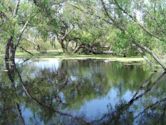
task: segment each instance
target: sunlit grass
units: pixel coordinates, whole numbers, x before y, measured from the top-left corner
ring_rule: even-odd
[[[63,52],[59,51],[52,51],[54,50],[46,52],[40,52],[42,53],[35,51],[30,51],[34,54],[33,58],[37,58],[46,60],[54,58],[63,59],[71,59],[69,60],[77,59],[81,60],[88,59],[103,59],[109,61],[127,62],[142,62],[146,61],[142,58],[140,57],[117,57],[110,55],[103,55],[105,54],[99,55],[92,55],[94,54],[90,55],[76,54],[64,54]],[[17,52],[16,55],[16,57],[31,57],[31,55],[27,53],[23,52]]]

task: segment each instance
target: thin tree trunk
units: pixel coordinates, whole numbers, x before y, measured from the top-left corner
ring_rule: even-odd
[[[15,57],[15,48],[13,42],[13,37],[11,36],[8,40],[6,45],[5,56],[5,60],[13,60]]]
[[[13,43],[13,37],[11,36],[8,40],[6,45],[5,58],[5,63],[6,69],[8,72],[9,79],[10,79],[12,83],[12,87],[14,87],[15,86],[14,79],[15,63],[15,59],[14,61],[15,55],[15,49]]]
[[[74,53],[78,53],[81,48],[83,48],[81,45],[79,46],[76,48],[75,47]]]
[[[68,51],[67,50],[63,40],[59,40],[59,42],[64,53]]]

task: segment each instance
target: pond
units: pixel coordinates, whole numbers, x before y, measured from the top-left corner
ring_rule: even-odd
[[[23,59],[15,59],[16,66],[13,72],[5,71],[5,64],[0,64],[0,113],[0,124],[5,125],[23,125],[21,124],[30,125],[120,125],[138,125],[165,124],[166,122],[165,116],[166,110],[166,77],[164,73],[160,72],[151,72],[149,68],[145,65],[137,63],[133,64],[125,63],[113,62],[105,60],[94,60],[90,59],[86,60],[62,60],[58,59],[36,60],[33,59],[24,61]]]

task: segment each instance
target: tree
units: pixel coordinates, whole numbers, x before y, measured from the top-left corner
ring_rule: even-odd
[[[1,29],[1,30],[5,32],[1,32],[0,34],[1,36],[1,40],[5,45],[5,41],[7,41],[6,44],[5,55],[5,59],[10,61],[14,60],[15,56],[15,53],[20,44],[20,42],[22,38],[24,32],[27,28],[31,19],[34,15],[33,16],[32,10],[33,6],[29,3],[25,2],[20,2],[20,0],[16,0],[18,1],[5,1],[1,2],[2,8],[1,13],[3,13],[4,17]],[[29,6],[30,7],[25,6],[27,3]]]
[[[164,39],[161,35],[161,34],[158,35],[156,31],[154,32],[156,25],[158,25],[156,18],[157,17],[154,17],[148,16],[148,20],[147,17],[142,15],[134,15],[134,13],[133,13],[135,9],[134,7],[138,7],[136,9],[137,12],[141,12],[141,14],[146,14],[151,15],[151,14],[148,8],[150,7],[148,6],[153,6],[153,2],[151,5],[149,1],[147,2],[149,3],[141,3],[141,7],[140,4],[140,2],[132,1],[135,3],[131,4],[133,2],[129,0],[125,1],[117,0],[110,0],[108,5],[110,5],[107,7],[104,1],[102,0],[101,1],[102,5],[105,13],[108,18],[112,21],[112,25],[121,30],[121,33],[125,35],[130,43],[135,45],[137,47],[149,54],[150,54],[163,69],[166,70],[166,68],[161,62],[158,58],[156,54],[149,49],[149,48],[145,46],[140,44],[141,43],[145,43],[148,45],[147,43],[153,44],[153,40],[155,42],[163,41]],[[118,20],[116,19],[118,18],[113,17],[113,15],[118,16],[119,14],[118,12],[120,12],[121,14],[122,15],[126,17],[125,22],[125,26],[123,25],[117,25]],[[154,9],[156,13],[160,15],[161,13],[160,9],[155,8],[156,9],[152,8]],[[113,6],[113,9],[114,13],[110,13],[110,11],[108,11],[112,8],[108,8],[111,6]],[[163,3],[163,1],[158,2],[159,4],[159,8],[160,8]],[[138,18],[141,18],[141,20],[138,20]],[[152,25],[148,23],[153,23],[153,25]],[[155,21],[156,20],[154,23],[153,19],[153,17]],[[138,34],[135,32],[139,31]],[[117,12],[116,11],[117,9],[119,11]],[[160,20],[161,19],[162,21],[162,18],[158,19]],[[148,40],[151,39],[151,41]]]

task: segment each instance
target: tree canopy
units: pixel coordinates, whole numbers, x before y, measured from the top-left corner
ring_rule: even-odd
[[[1,43],[0,48],[3,53],[4,47],[8,43],[12,42],[15,52],[18,48],[22,48],[24,50],[31,50],[35,49],[39,51],[45,51],[51,49],[58,48],[62,49],[66,53],[74,53],[97,54],[112,54],[120,56],[127,56],[142,55],[146,52],[153,56],[153,51],[160,55],[162,55],[165,51],[166,44],[165,43],[165,27],[166,29],[165,20],[166,20],[165,16],[166,6],[164,0],[145,0],[147,1],[139,0],[79,0],[81,1],[73,0],[60,0],[56,1],[52,0],[30,0],[26,1],[22,0],[5,0],[0,2],[0,29]],[[150,53],[146,51],[150,49]]]

